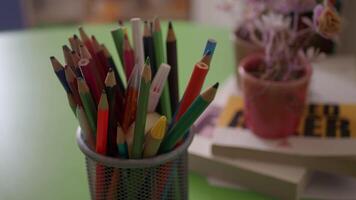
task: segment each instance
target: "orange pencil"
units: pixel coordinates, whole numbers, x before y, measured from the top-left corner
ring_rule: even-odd
[[[199,95],[206,77],[209,67],[205,63],[201,62],[200,62],[195,65],[194,69],[187,86],[182,99],[179,106],[178,111],[176,115],[175,120],[176,121],[182,116],[189,107],[196,97]]]

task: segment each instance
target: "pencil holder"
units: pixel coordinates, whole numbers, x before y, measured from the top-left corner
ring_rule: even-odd
[[[148,199],[156,200],[163,199],[188,199],[187,156],[187,150],[193,138],[193,134],[189,133],[184,142],[174,150],[168,153],[151,158],[135,160],[133,159],[122,159],[104,156],[98,154],[88,147],[87,143],[84,138],[80,128],[77,129],[77,142],[81,150],[85,156],[87,173],[91,199],[101,200],[119,199],[141,200]]]

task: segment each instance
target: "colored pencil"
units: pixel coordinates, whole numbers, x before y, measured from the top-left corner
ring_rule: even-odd
[[[120,92],[123,97],[126,89],[124,82],[125,82],[123,78],[119,74],[119,70],[116,65],[112,56],[104,44],[101,44],[101,47],[104,53],[106,58],[107,58],[109,65],[109,67],[113,69],[115,74],[117,85],[118,83],[118,89],[120,89]]]
[[[105,80],[107,74],[109,69],[109,64],[104,52],[103,51],[100,45],[95,36],[92,36],[91,39],[92,42],[95,55],[96,58],[98,62],[96,63],[98,64],[97,68],[100,75],[101,80]]]
[[[144,158],[153,157],[157,154],[158,150],[166,131],[167,119],[165,116],[162,116],[156,123],[152,129],[150,130],[145,139],[144,149],[143,150],[143,156]]]
[[[200,62],[195,65],[194,69],[189,81],[188,85],[187,85],[182,99],[179,106],[177,113],[175,117],[175,121],[179,120],[182,115],[183,115],[194,100],[199,94],[203,85],[206,76],[208,72],[209,67],[204,63]]]
[[[81,40],[85,46],[89,51],[91,55],[94,55],[94,51],[92,42],[89,37],[87,33],[84,31],[83,27],[79,27],[79,32]]]
[[[117,128],[117,132],[116,141],[119,157],[120,158],[124,158],[124,159],[128,158],[128,150],[125,135],[122,129],[118,123]]]
[[[67,66],[66,65],[65,70],[64,68],[66,80],[68,84],[71,91],[71,93],[73,96],[74,101],[79,105],[82,106],[82,103],[79,95],[78,90],[77,82],[75,74],[71,68]]]
[[[132,153],[132,158],[134,159],[138,159],[142,157],[142,153],[144,141],[145,131],[146,120],[148,101],[149,94],[151,81],[151,71],[150,69],[149,62],[146,61],[146,64],[143,69],[141,81],[139,94],[138,101],[138,105],[136,113],[136,118],[134,132],[133,146]]]
[[[211,61],[215,51],[216,45],[217,44],[216,40],[210,38],[207,42],[203,54],[204,57],[203,58],[201,61],[208,65],[209,67],[211,62]]]
[[[115,156],[117,152],[116,142],[117,126],[117,120],[115,112],[116,108],[115,109],[116,103],[116,85],[117,87],[114,71],[110,68],[105,80],[105,84],[107,96],[109,104],[109,118],[108,139],[108,155],[113,156]]]
[[[135,63],[135,57],[134,52],[131,46],[126,32],[124,35],[123,51],[124,67],[125,71],[126,79],[129,79],[130,76],[134,67]]]
[[[156,62],[156,66],[160,66],[161,64],[165,62],[164,46],[163,45],[162,33],[160,24],[160,20],[157,18],[154,19],[153,33],[153,37],[155,50]],[[166,81],[163,87],[163,91],[161,96],[160,99],[160,107],[162,114],[166,116],[168,121],[170,121],[172,116],[172,114],[170,102],[170,95],[169,90],[168,81]]]
[[[64,68],[62,64],[53,56],[51,56],[50,59],[53,69],[57,77],[61,83],[66,92],[67,93],[71,93],[69,86],[66,80]]]
[[[81,42],[80,41],[77,35],[75,33],[72,38],[71,36],[69,39],[69,42],[72,50],[74,50],[74,51],[79,53],[79,46]]]
[[[150,89],[150,93],[148,107],[148,112],[153,112],[155,111],[161,95],[163,90],[163,86],[166,81],[170,71],[171,67],[168,65],[164,63],[162,63],[157,72],[152,82],[151,88]]]
[[[78,64],[80,60],[80,58],[79,54],[74,51],[71,51],[71,56],[75,67],[75,71],[74,71],[77,77],[83,77],[83,75]]]
[[[79,53],[81,58],[85,58],[89,60],[90,61],[91,71],[93,72],[93,76],[95,77],[96,84],[97,84],[100,90],[104,88],[104,80],[102,79],[98,70],[98,66],[97,62],[93,56],[89,51],[87,47],[83,45],[80,45],[79,50],[80,48],[80,52]]]
[[[76,116],[76,109],[77,105],[75,101],[74,100],[73,95],[71,93],[67,93],[67,98],[69,106],[70,104],[71,109]]]
[[[95,147],[94,136],[93,130],[91,128],[88,121],[87,116],[83,108],[79,106],[77,106],[76,111],[76,115],[83,133],[84,133],[84,137],[86,141],[89,145],[89,147],[93,149],[93,151]]]
[[[120,27],[112,31],[111,32],[112,37],[118,54],[120,62],[123,67],[123,46],[124,32],[125,27],[121,26],[118,26]]]
[[[97,127],[96,138],[96,152],[103,155],[106,155],[107,151],[108,126],[109,108],[107,97],[105,90],[104,89],[101,95],[100,101],[98,105]]]
[[[98,86],[94,76],[93,73],[93,64],[89,59],[83,58],[78,62],[78,64],[79,66],[85,79],[88,86],[91,92],[93,98],[96,104],[97,105],[98,105],[100,98],[101,95],[99,86]]]
[[[124,108],[124,115],[122,121],[122,127],[125,133],[129,130],[128,129],[132,123],[135,119],[136,115],[137,103],[138,94],[140,78],[139,72],[139,68],[136,64],[132,73],[128,83],[128,87],[126,91],[125,105]]]
[[[106,90],[103,90],[98,107],[97,127],[96,140],[96,151],[97,153],[102,155],[106,155],[107,151],[107,143],[108,135],[107,137],[108,129],[108,119],[109,115],[108,110],[109,109],[108,104],[107,97],[105,91]],[[95,188],[96,194],[96,199],[100,199],[99,195],[104,193],[105,192],[105,188],[103,188],[101,182],[102,184],[105,180],[106,182],[105,173],[105,167],[102,165],[96,165],[96,177],[95,175],[96,182],[95,186],[97,187]]]
[[[152,35],[152,31],[150,27],[149,22],[145,21],[144,24],[143,43],[144,41],[144,52],[145,58],[149,57],[150,59],[150,64],[152,73],[152,77],[154,77],[156,74],[158,66],[156,66],[156,61],[154,49],[154,44]]]
[[[169,23],[166,42],[167,56],[167,62],[171,67],[171,71],[169,75],[168,81],[169,85],[170,97],[171,106],[171,110],[174,111],[176,110],[178,106],[179,96],[178,73],[178,66],[177,59],[178,61],[177,54],[177,45],[175,33],[173,29],[173,26],[171,20]]]
[[[62,48],[65,61],[65,64],[70,67],[74,72],[75,70],[75,65],[72,58],[71,54],[71,50],[70,49],[67,45],[63,45]]]
[[[81,100],[83,104],[83,108],[85,112],[86,116],[88,120],[89,125],[92,131],[92,133],[96,134],[96,128],[97,116],[96,105],[94,102],[87,84],[83,78],[78,78],[78,90]]]
[[[133,18],[130,20],[132,27],[132,34],[133,44],[135,55],[135,65],[136,63],[139,67],[139,72],[141,73],[144,66],[145,59],[144,56],[143,41],[142,22],[140,18]]]
[[[195,121],[204,111],[214,98],[219,84],[217,82],[216,84],[208,89],[203,93],[197,97],[189,108],[182,116],[173,126],[168,132],[167,136],[164,139],[161,145],[160,151],[161,153],[165,153],[173,149],[177,142],[183,138],[185,134]]]

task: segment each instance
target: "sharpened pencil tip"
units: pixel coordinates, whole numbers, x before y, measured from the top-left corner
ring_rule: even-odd
[[[148,56],[145,61],[145,64],[148,65],[150,64],[150,58]]]
[[[172,29],[173,28],[172,21],[169,21],[168,26],[169,29]]]
[[[54,56],[50,56],[50,60],[54,60],[56,58]]]
[[[217,89],[219,86],[219,82],[216,82],[213,86],[213,88]]]
[[[123,26],[124,22],[123,24],[123,20],[119,19],[118,22],[119,25],[122,26]]]

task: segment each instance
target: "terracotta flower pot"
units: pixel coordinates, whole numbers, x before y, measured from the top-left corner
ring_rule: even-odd
[[[277,138],[286,137],[294,134],[299,124],[306,100],[308,88],[312,71],[310,64],[305,61],[304,68],[305,70],[302,77],[296,80],[280,82],[259,79],[249,73],[252,70],[258,66],[263,60],[263,53],[255,53],[243,59],[238,68],[240,79],[241,88],[243,92],[246,125],[257,135],[266,138]]]

